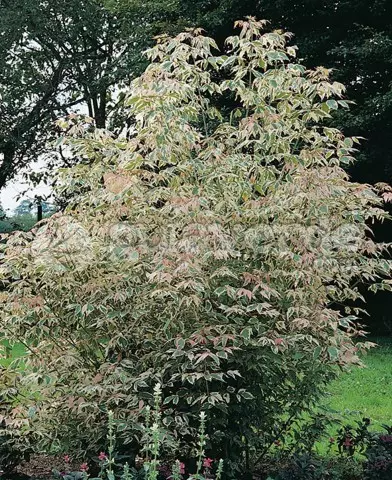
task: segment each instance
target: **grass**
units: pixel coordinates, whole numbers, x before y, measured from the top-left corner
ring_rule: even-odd
[[[9,345],[8,341],[3,341],[1,345],[5,346],[6,352],[6,356],[1,358],[0,359],[0,366],[8,366],[11,362],[17,358],[23,357],[24,356],[26,351],[23,345],[21,344],[16,344],[11,348]]]
[[[329,390],[330,396],[324,404],[330,408],[354,420],[364,417],[369,417],[372,421],[374,428],[381,429],[382,424],[392,424],[392,338],[377,338],[372,340],[379,345],[370,351],[363,359],[366,366],[363,368],[354,368],[348,373],[343,373],[338,379],[331,383]]]

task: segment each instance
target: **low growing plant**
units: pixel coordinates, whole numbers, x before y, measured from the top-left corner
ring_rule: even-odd
[[[360,454],[364,458],[363,462],[364,475],[365,479],[374,480],[386,480],[392,477],[392,427],[387,425],[383,425],[384,433],[370,431],[368,428],[370,424],[370,419],[364,418],[361,422],[357,422],[357,426],[353,427],[349,425],[343,427],[338,433],[338,448],[340,453],[344,456],[352,457],[356,454]]]
[[[337,446],[340,454],[343,454],[348,456],[352,456],[356,453],[363,453],[367,448],[372,436],[368,429],[370,423],[370,419],[364,418],[360,421],[356,421],[357,426],[345,425],[337,431]]]
[[[387,480],[392,478],[392,428],[387,426],[387,433],[380,433],[372,435],[372,437],[369,445],[365,452],[366,461],[365,468],[366,479],[373,480]]]
[[[328,456],[322,456],[315,454],[304,453],[293,455],[284,462],[272,464],[270,468],[270,475],[267,480],[364,480],[363,465],[359,460],[351,457],[347,458]]]
[[[117,464],[115,452],[116,446],[115,423],[112,412],[109,412],[108,421],[108,454],[101,452],[98,457],[100,470],[98,476],[93,478],[88,474],[89,468],[87,463],[81,464],[81,471],[75,472],[54,472],[55,477],[64,480],[114,480],[118,478],[125,480],[134,480],[138,479],[149,480],[155,480],[159,478],[177,480],[187,479],[192,480],[202,480],[211,479],[220,480],[223,472],[223,460],[219,460],[214,466],[214,460],[205,457],[205,449],[207,437],[205,432],[206,422],[206,416],[203,411],[200,415],[200,425],[198,435],[196,455],[196,474],[186,474],[186,465],[178,460],[174,461],[171,468],[168,466],[167,459],[164,463],[161,459],[163,440],[167,433],[161,422],[161,386],[157,384],[154,390],[154,408],[152,416],[153,421],[150,423],[151,418],[150,411],[146,410],[145,418],[146,422],[143,427],[145,431],[144,444],[141,449],[140,456],[131,469],[127,462],[125,465]]]
[[[26,393],[18,384],[19,373],[12,364],[7,369],[0,366],[0,471],[6,474],[10,473],[23,461],[28,459],[32,451],[32,447],[29,440],[30,427],[29,420],[25,415],[26,407],[31,399],[25,397]]]

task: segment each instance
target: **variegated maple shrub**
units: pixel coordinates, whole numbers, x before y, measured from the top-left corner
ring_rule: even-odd
[[[75,199],[66,212],[56,215],[34,231],[9,237],[1,270],[8,289],[2,300],[2,332],[15,342],[22,340],[28,350],[23,381],[38,392],[35,417],[38,445],[57,445],[68,450],[97,452],[105,441],[106,411],[112,409],[118,422],[118,438],[129,451],[137,451],[139,443],[139,416],[151,399],[152,386],[159,381],[164,391],[163,421],[169,432],[165,445],[185,454],[192,446],[199,412],[206,409],[210,428],[208,455],[236,461],[245,455],[247,463],[260,457],[319,396],[337,368],[359,362],[353,340],[359,308],[348,308],[361,298],[357,285],[371,282],[373,289],[389,287],[390,263],[382,258],[385,246],[375,243],[369,229],[372,221],[387,217],[373,187],[350,182],[343,166],[353,161],[356,140],[325,124],[335,109],[348,107],[341,84],[329,81],[329,71],[322,67],[309,71],[295,61],[296,49],[287,45],[288,33],[264,31],[264,23],[251,18],[239,23],[240,35],[228,38],[222,56],[213,40],[192,29],[173,38],[160,37],[148,54],[151,63],[142,76],[133,82],[126,101],[131,127],[116,139],[110,132],[94,129],[87,119],[69,118],[59,123],[68,131],[67,142],[82,162],[61,174],[60,190]]]

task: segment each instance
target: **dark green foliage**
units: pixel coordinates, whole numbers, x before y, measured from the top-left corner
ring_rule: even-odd
[[[365,453],[367,461],[365,467],[366,477],[370,480],[389,480],[392,476],[392,430],[390,427],[388,434],[382,434],[374,435]]]
[[[363,465],[365,478],[371,480],[389,480],[392,476],[392,426],[382,425],[386,432],[382,433],[378,432],[376,433],[369,431],[370,419],[364,418],[361,422],[357,422],[357,426],[345,425],[338,433],[337,441],[339,452],[346,457],[352,457],[360,452],[366,459]]]
[[[338,457],[323,457],[316,454],[300,453],[295,453],[289,459],[284,462],[278,463],[271,469],[267,480],[365,480],[363,473],[363,467],[361,462],[351,458],[350,459]]]
[[[2,160],[0,175],[0,188],[20,170],[34,162],[42,155],[48,153],[48,141],[55,140],[59,133],[54,122],[61,115],[80,107],[86,108],[98,127],[105,127],[107,120],[118,101],[112,87],[121,88],[121,83],[132,76],[140,54],[140,48],[135,48],[135,39],[123,34],[122,22],[95,0],[60,0],[45,2],[37,0],[1,0],[0,9],[0,154]],[[68,165],[73,162],[60,151],[46,156],[47,171],[40,174],[27,171],[26,175],[35,183],[50,176],[54,164],[61,163]]]
[[[309,427],[316,424],[311,421],[304,424],[295,432],[290,432],[284,443],[278,447],[274,455],[270,457],[261,470],[267,474],[271,480],[389,480],[392,476],[392,427],[384,425],[385,433],[369,431],[370,420],[365,418],[354,426],[346,424],[339,428],[335,438],[331,438],[329,453],[322,455],[316,454],[315,442],[310,449],[301,447],[309,441]],[[326,434],[326,427],[331,423],[323,421],[321,416],[316,430],[319,441],[321,436]],[[296,439],[295,445],[290,442],[290,437]]]
[[[0,370],[0,471],[7,473],[12,471],[24,460],[28,459],[31,452],[28,440],[24,435],[26,432],[26,421],[20,419],[18,408],[15,408],[18,402],[17,397],[21,393],[16,386],[18,382],[18,375],[14,370],[10,368],[6,370],[1,365]],[[22,404],[23,400],[19,402]]]

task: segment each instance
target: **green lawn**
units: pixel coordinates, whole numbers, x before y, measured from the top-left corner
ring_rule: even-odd
[[[383,423],[392,424],[392,338],[371,339],[379,345],[370,351],[363,359],[366,366],[365,368],[354,368],[348,373],[341,374],[340,378],[333,382],[329,388],[330,396],[326,403],[328,407],[354,419],[365,417],[369,417],[372,421],[373,427],[379,429]]]
[[[4,346],[8,347],[6,357],[0,358],[0,366],[8,366],[11,362],[11,361],[16,359],[25,355],[25,349],[23,345],[22,344],[18,344],[14,345],[11,349],[9,346],[8,341],[4,341],[2,342]]]

